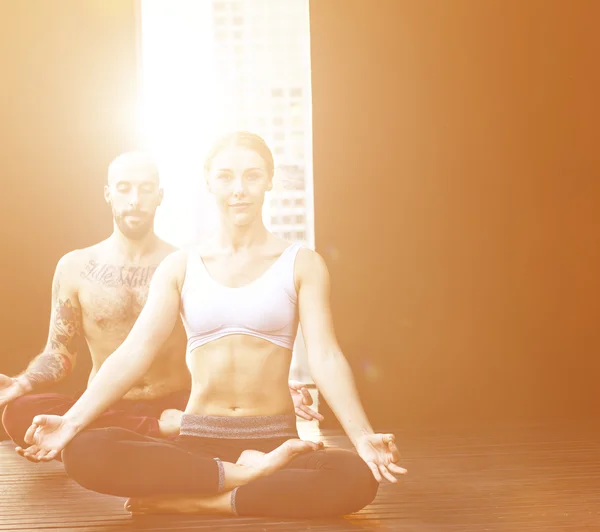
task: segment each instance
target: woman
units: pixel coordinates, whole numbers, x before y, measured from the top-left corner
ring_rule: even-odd
[[[126,507],[133,512],[161,512],[225,513],[246,516],[309,517],[339,516],[357,511],[371,502],[383,477],[394,483],[405,470],[395,464],[400,457],[391,434],[374,434],[361,406],[348,363],[342,355],[334,333],[329,305],[329,276],[323,259],[310,249],[283,241],[266,230],[261,218],[265,193],[272,188],[274,166],[272,154],[262,138],[247,132],[235,132],[218,141],[206,160],[205,173],[209,190],[216,197],[221,221],[217,235],[200,246],[170,254],[155,272],[146,305],[125,342],[111,355],[79,401],[63,416],[37,416],[25,437],[31,446],[23,453],[32,460],[49,460],[62,450],[66,472],[87,489],[130,498]],[[192,377],[192,391],[177,441],[159,441],[119,429],[82,430],[144,373],[173,327],[180,311],[189,337],[187,361]],[[312,376],[358,452],[322,448],[322,444],[298,440],[295,424],[294,410],[287,383],[298,319],[302,327]]]

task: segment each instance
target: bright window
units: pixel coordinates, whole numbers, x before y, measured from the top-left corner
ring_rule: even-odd
[[[314,246],[312,167],[312,143],[310,55],[308,0],[141,0],[141,54],[140,141],[144,148],[154,154],[160,166],[165,198],[156,218],[156,230],[161,237],[181,247],[207,236],[215,228],[216,214],[212,199],[205,189],[202,172],[204,156],[213,140],[223,132],[246,128],[263,136],[274,152],[276,167],[274,189],[265,203],[264,224],[281,237],[303,240],[310,248]],[[291,376],[305,381],[308,377],[302,338],[299,334]]]

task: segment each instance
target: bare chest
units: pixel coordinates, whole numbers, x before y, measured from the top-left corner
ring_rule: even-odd
[[[90,260],[86,267],[81,273],[82,282],[79,290],[79,299],[85,319],[88,325],[94,325],[104,330],[118,330],[131,327],[139,315],[148,297],[149,285],[157,265],[141,266],[132,266],[101,263]]]

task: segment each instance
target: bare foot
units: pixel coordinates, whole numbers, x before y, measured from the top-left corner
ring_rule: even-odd
[[[162,437],[168,438],[178,436],[180,431],[181,421],[183,415],[183,411],[172,409],[168,409],[163,411],[159,419],[159,430]]]
[[[291,459],[300,454],[321,449],[323,446],[322,442],[315,443],[298,439],[290,439],[269,453],[264,453],[253,450],[246,450],[242,452],[236,463],[249,468],[255,471],[257,477],[269,475],[285,466]]]

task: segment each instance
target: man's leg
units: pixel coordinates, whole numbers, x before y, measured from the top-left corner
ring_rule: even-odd
[[[33,418],[37,415],[45,414],[50,415],[64,415],[71,407],[75,403],[74,399],[65,395],[50,393],[45,394],[25,395],[13,401],[6,406],[2,418],[2,423],[7,434],[12,441],[19,446],[23,447],[27,447],[23,439],[27,429],[31,426]]]
[[[189,396],[189,391],[182,391],[151,401],[119,401],[108,410],[99,416],[88,428],[97,428],[118,427],[134,431],[139,434],[155,437],[160,437],[159,419],[163,411],[168,409],[185,410]],[[26,446],[23,438],[33,419],[37,415],[63,415],[75,404],[75,399],[61,394],[48,393],[27,395],[19,398],[5,407],[2,420],[6,432],[12,441],[22,447]]]

